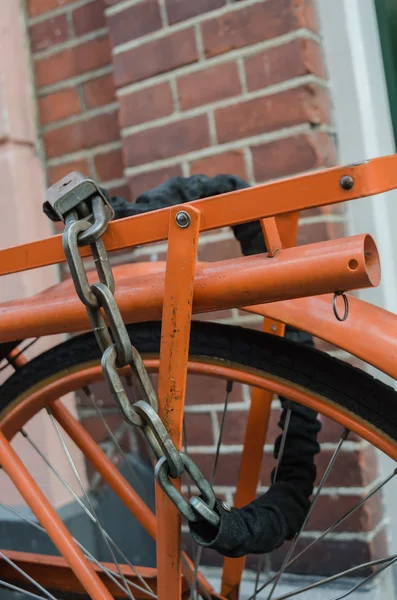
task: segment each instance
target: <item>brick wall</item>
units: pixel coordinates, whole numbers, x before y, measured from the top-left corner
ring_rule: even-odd
[[[131,198],[175,175],[234,173],[253,184],[333,165],[337,161],[329,87],[324,66],[314,0],[35,0],[27,0],[27,19],[36,84],[39,123],[49,183],[75,169],[91,175],[111,190]],[[384,551],[385,535],[380,499],[376,498],[337,530],[306,560],[296,564],[296,571],[328,573]],[[313,538],[373,487],[378,477],[374,453],[361,441],[353,437],[347,442],[312,520],[306,538]],[[187,402],[187,428],[191,455],[208,476],[219,431],[224,388],[210,380],[200,388],[192,375]],[[216,492],[232,503],[249,400],[247,390],[235,385],[222,448]],[[344,219],[343,208],[310,210],[300,216],[299,244],[343,235]],[[214,260],[236,256],[240,250],[230,231],[217,231],[201,236],[199,259]],[[341,429],[325,419],[321,438],[323,449],[318,461],[320,477],[338,441]],[[235,310],[204,316],[223,322],[259,328],[258,319]],[[260,491],[265,491],[272,465],[271,452],[279,411],[276,403],[273,410],[271,436],[266,445]],[[156,260],[165,256],[166,245],[158,244],[133,251],[133,260]],[[82,418],[100,442],[104,435],[87,406],[82,406]],[[272,556],[269,568],[278,565],[285,548]],[[106,406],[111,416],[116,407]],[[207,561],[218,560],[212,554]]]
[[[90,2],[71,2],[67,0],[38,0],[27,2],[28,31],[32,54],[32,63],[36,84],[38,113],[43,149],[46,159],[48,182],[52,183],[73,170],[78,170],[105,184],[112,192],[126,195],[128,191],[123,178],[123,169],[118,112],[119,103],[116,99],[112,65],[111,46],[103,3],[95,0]]]

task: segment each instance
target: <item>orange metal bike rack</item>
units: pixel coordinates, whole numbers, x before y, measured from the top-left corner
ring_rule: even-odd
[[[180,449],[191,314],[229,307],[239,307],[283,323],[292,324],[334,343],[397,378],[397,367],[390,358],[397,334],[397,317],[352,298],[350,302],[350,318],[341,324],[332,313],[332,294],[379,284],[379,262],[374,242],[368,235],[292,248],[297,221],[297,211],[336,203],[383,192],[397,187],[397,155],[345,167],[340,167],[267,184],[111,223],[102,240],[109,251],[170,239],[165,273],[162,265],[150,265],[151,275],[136,275],[138,268],[133,266],[115,269],[118,301],[124,319],[130,322],[163,318],[159,384],[160,414],[176,445]],[[83,308],[66,283],[26,301],[6,303],[0,306],[0,341],[80,330],[88,327],[88,319]],[[0,461],[31,505],[35,504],[37,517],[48,528],[57,523],[54,539],[86,590],[94,598],[110,598],[109,592],[63,530],[41,496],[38,487],[26,475],[26,470],[13,451],[6,437],[0,433]],[[260,219],[269,251],[268,255],[253,256],[195,266],[199,232]],[[156,490],[158,554],[161,575],[157,581],[160,600],[179,598],[182,593],[177,512],[164,495]],[[48,239],[0,251],[0,276],[66,261],[59,235]],[[181,209],[189,215],[191,226],[185,230],[175,227],[175,214]],[[244,502],[252,492],[255,473],[249,475],[250,485],[245,484],[246,495],[239,493],[238,501]],[[165,524],[174,523],[174,537],[170,538]],[[146,526],[153,532],[153,521],[147,513]],[[235,584],[230,578],[224,580],[224,589]],[[254,394],[252,418],[257,407]],[[363,322],[371,325],[363,332]],[[85,248],[81,256],[90,256]],[[270,402],[268,397],[264,418]],[[282,325],[276,325],[282,335]],[[173,552],[163,552],[168,546]]]

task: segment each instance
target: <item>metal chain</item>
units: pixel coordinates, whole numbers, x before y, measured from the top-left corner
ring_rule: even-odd
[[[192,460],[177,449],[158,414],[158,400],[149,376],[139,353],[131,343],[129,336],[114,295],[115,283],[107,252],[101,238],[112,216],[101,197],[97,195],[91,199],[91,210],[89,203],[84,201],[64,214],[65,228],[63,235],[63,246],[76,292],[86,308],[92,328],[102,354],[101,366],[110,391],[118,405],[125,420],[130,424],[141,428],[158,461],[155,470],[156,479],[161,487],[182,514],[191,522],[203,520],[217,526],[219,522],[219,516],[215,511],[216,498],[211,486]],[[141,396],[140,400],[131,405],[118,370],[128,368],[135,376]],[[193,496],[188,502],[170,480],[179,477],[186,472],[200,492],[200,497]],[[94,283],[89,282],[79,248],[90,245],[99,281]],[[62,207],[60,199],[58,206]]]

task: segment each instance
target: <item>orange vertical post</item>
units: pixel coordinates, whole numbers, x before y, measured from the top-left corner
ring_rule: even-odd
[[[63,556],[86,591],[89,597],[95,600],[112,600],[112,596],[91,565],[76,544],[65,526],[35,482],[30,474],[9,443],[2,431],[0,431],[0,463],[39,521],[46,531],[52,541]]]
[[[159,414],[178,450],[182,450],[182,430],[192,311],[194,278],[197,254],[200,225],[200,211],[190,206],[172,208],[170,214],[169,231],[163,307],[158,389],[159,405]],[[182,594],[181,581],[181,548],[180,529],[181,521],[180,514],[160,487],[156,485],[157,550],[158,600],[180,600]],[[180,489],[180,480],[174,480],[174,485]]]
[[[272,392],[254,387],[252,391],[244,442],[234,504],[238,508],[245,506],[255,499],[260,476],[260,472],[264,447],[266,440],[271,411],[273,396]],[[237,600],[240,583],[245,564],[245,557],[235,559],[225,558],[221,593],[230,600]],[[263,331],[282,336],[284,335],[285,325],[271,319],[264,318]]]
[[[264,389],[253,388],[251,396],[251,402],[248,416],[240,468],[235,497],[235,507],[240,508],[248,504],[255,499],[260,476],[260,471],[270,418],[273,393]],[[295,245],[298,225],[299,213],[295,212],[279,217],[272,217],[261,219],[260,222],[269,257],[273,257],[281,247],[287,247]],[[236,559],[225,558],[222,582],[222,593],[230,600],[238,600],[239,587],[246,560],[244,556]],[[263,332],[284,337],[285,324],[269,318],[265,318],[262,327]]]

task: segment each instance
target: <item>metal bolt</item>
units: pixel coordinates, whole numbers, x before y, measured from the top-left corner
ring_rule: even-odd
[[[188,213],[184,211],[179,211],[176,215],[176,222],[179,227],[183,228],[187,228],[190,224],[190,217]]]
[[[231,507],[226,501],[222,501],[221,504],[222,507],[225,511],[230,512],[231,512]]]
[[[271,326],[271,331],[273,332],[277,332],[277,325],[273,323]]]
[[[350,175],[346,175],[342,177],[340,181],[341,188],[347,191],[352,189],[354,185],[354,180]]]

